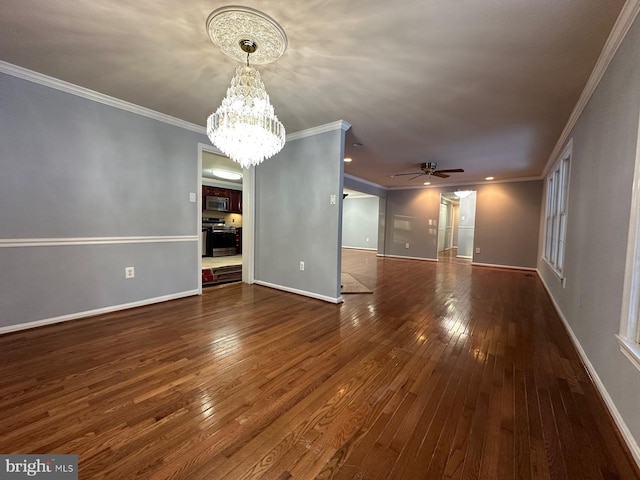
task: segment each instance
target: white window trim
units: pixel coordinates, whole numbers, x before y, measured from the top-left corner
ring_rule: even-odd
[[[616,336],[620,344],[620,349],[640,371],[640,245],[640,126],[639,128],[637,138],[634,172],[629,223],[623,295],[622,301],[620,330],[619,335]]]
[[[565,195],[566,196],[565,217],[568,216],[570,191],[570,180],[572,159],[573,143],[573,139],[570,139],[565,146],[561,154],[551,168],[548,175],[545,178],[545,201],[544,224],[542,258],[552,271],[564,285],[564,267],[566,259],[565,250],[566,252],[566,236],[567,230],[565,224],[565,237],[562,243],[562,254],[563,264],[561,270],[556,266],[552,262],[547,256],[547,214],[549,206],[549,179],[555,172],[558,167],[564,160],[568,158],[567,181]]]
[[[619,335],[616,335],[619,343],[621,352],[625,355],[638,370],[640,370],[640,344],[631,342],[624,338]]]

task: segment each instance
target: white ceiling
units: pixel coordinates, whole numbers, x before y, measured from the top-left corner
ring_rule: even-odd
[[[434,178],[431,184],[480,181],[491,174],[497,180],[539,177],[585,84],[625,0],[314,0],[296,1],[256,0],[241,2],[278,20],[288,36],[288,49],[277,62],[259,68],[279,118],[290,133],[342,119],[350,123],[345,155],[353,157],[345,172],[388,187],[421,186],[424,179],[409,180],[410,176],[390,178],[393,173],[417,171],[420,162],[435,161],[440,169],[461,168],[466,170],[446,180]],[[0,60],[14,64],[200,125],[205,125],[207,116],[219,106],[236,66],[211,43],[204,27],[208,14],[226,2],[195,0],[137,0],[131,3],[118,0],[3,0],[0,21]],[[361,142],[364,146],[356,149],[352,143]]]
[[[217,176],[213,174],[212,170],[217,169],[239,174],[243,175],[243,171],[240,165],[226,157],[225,156],[203,151],[202,156],[202,176],[208,178],[216,180],[221,180]],[[223,182],[242,183],[242,180],[237,181],[225,179]]]

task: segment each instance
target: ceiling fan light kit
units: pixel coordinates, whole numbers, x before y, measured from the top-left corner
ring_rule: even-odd
[[[461,173],[465,171],[462,169],[447,169],[437,170],[437,162],[425,162],[420,164],[421,172],[401,173],[392,175],[391,178],[395,177],[409,175],[414,175],[409,181],[424,175],[428,175],[429,177],[434,176],[442,178],[448,178],[450,177],[449,173]]]
[[[206,23],[209,37],[225,54],[234,59],[246,63],[237,67],[235,75],[220,106],[207,120],[207,134],[212,143],[231,159],[245,168],[257,165],[279,152],[283,148],[286,138],[285,128],[276,115],[258,71],[249,64],[250,56],[253,64],[265,64],[275,61],[286,51],[287,39],[283,29],[272,19],[259,11],[246,7],[228,6],[217,9],[209,15]]]

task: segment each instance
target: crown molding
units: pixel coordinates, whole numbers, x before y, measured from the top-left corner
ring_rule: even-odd
[[[337,130],[347,131],[352,125],[343,120],[337,120],[339,121],[332,122],[296,132],[286,135],[286,141],[291,141],[324,133],[332,131]]]
[[[465,186],[480,186],[492,184],[513,183],[535,181],[540,181],[545,177],[539,176],[532,176],[530,177],[522,177],[501,179],[488,181],[482,180],[478,181],[460,182],[451,182],[426,185],[405,186],[391,187],[384,187],[388,190],[404,190],[427,189],[435,189],[456,187]]]
[[[389,188],[380,184],[370,181],[364,179],[351,174],[345,173],[343,175],[344,177],[357,182],[374,187],[384,190],[386,190]]]
[[[206,131],[205,127],[198,125],[131,103],[61,80],[2,61],[0,61],[0,72],[35,83],[96,102],[136,114],[188,130],[205,135]]]
[[[606,71],[611,61],[632,25],[640,10],[640,0],[627,0],[605,44],[593,70],[572,113],[553,150],[544,168],[542,178],[546,177],[555,162],[570,134],[591,97],[595,91]]]
[[[175,126],[206,135],[206,128],[138,105],[128,102],[46,75],[15,65],[0,60],[0,72],[18,78],[25,80],[106,105],[153,119]],[[287,135],[286,140],[289,141],[337,130],[347,131],[352,125],[342,119],[337,121],[314,127]]]

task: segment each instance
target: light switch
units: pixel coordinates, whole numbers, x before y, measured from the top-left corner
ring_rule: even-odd
[[[336,195],[331,195],[330,198],[330,203],[331,205],[335,205],[336,203]]]
[[[189,195],[189,200],[191,203],[195,203],[197,198],[196,193],[192,192],[190,192]]]

